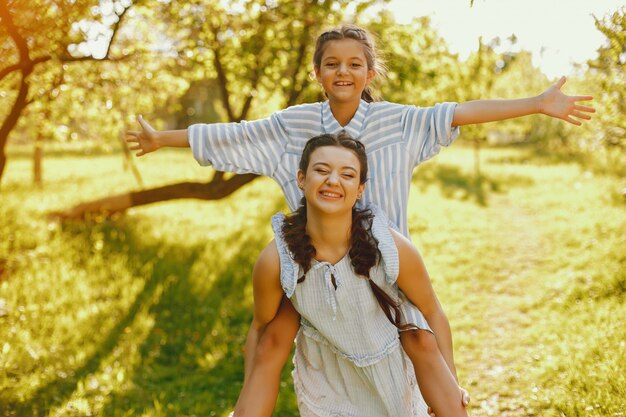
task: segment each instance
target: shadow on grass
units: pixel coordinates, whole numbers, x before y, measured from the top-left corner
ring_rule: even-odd
[[[472,201],[481,206],[487,206],[490,195],[496,193],[504,193],[508,187],[517,186],[529,186],[534,183],[530,178],[521,176],[511,175],[501,176],[496,179],[491,176],[484,173],[478,178],[473,174],[466,173],[456,166],[444,164],[434,163],[423,167],[417,170],[412,178],[412,183],[420,189],[424,189],[433,186],[439,187],[443,195],[447,198],[451,198]]]
[[[103,233],[107,242],[101,256],[126,256],[137,264],[153,263],[153,269],[142,289],[120,319],[106,335],[92,337],[97,345],[88,358],[65,378],[56,378],[40,388],[24,403],[14,402],[3,406],[4,416],[45,416],[49,410],[68,401],[89,375],[100,372],[103,364],[122,344],[134,344],[133,349],[140,357],[132,369],[126,369],[127,379],[122,388],[107,396],[101,416],[140,415],[151,408],[159,415],[225,415],[234,405],[243,380],[243,365],[242,350],[252,314],[251,273],[255,260],[271,236],[258,232],[269,224],[269,218],[274,211],[251,213],[252,219],[220,241],[209,240],[201,245],[180,247],[156,243],[148,246],[135,228],[124,221],[91,225],[70,225],[63,230],[77,247],[88,248],[77,252],[84,258],[91,256],[91,237],[94,229]],[[153,324],[146,338],[140,341],[125,341],[124,334],[145,310],[152,317]],[[279,415],[294,415],[295,401],[290,401]],[[281,196],[276,205],[278,210],[284,206]],[[115,237],[124,234],[124,242],[116,241]],[[119,357],[121,362],[128,358]]]

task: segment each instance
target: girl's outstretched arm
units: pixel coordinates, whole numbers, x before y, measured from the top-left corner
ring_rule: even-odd
[[[299,326],[300,317],[284,294],[280,284],[280,273],[279,258],[275,243],[271,242],[261,254],[255,266],[253,273],[254,315],[245,346],[245,371],[244,384],[233,415],[239,417],[268,417],[272,414],[278,395],[281,371],[288,358],[292,344]]]
[[[142,116],[138,116],[138,121],[142,129],[139,131],[128,131],[126,134],[126,142],[133,144],[130,149],[140,151],[135,155],[140,156],[155,151],[162,147],[189,147],[188,134],[187,129],[166,131],[158,131],[145,121]]]
[[[457,126],[497,121],[533,114],[542,114],[561,119],[578,126],[583,123],[578,119],[588,120],[592,118],[589,113],[595,112],[594,108],[578,104],[576,102],[592,100],[592,96],[569,96],[564,94],[561,89],[567,79],[563,76],[559,81],[538,96],[520,99],[502,100],[475,100],[459,104],[455,110],[451,126]]]
[[[282,113],[277,112],[264,119],[226,123],[193,124],[187,129],[178,130],[158,131],[151,126],[139,115],[138,120],[142,130],[126,132],[126,141],[132,144],[130,150],[138,150],[137,156],[141,156],[164,147],[190,147],[193,155],[197,162],[203,166],[211,165],[216,171],[233,172],[240,174],[249,173],[269,176],[273,175],[281,161],[290,139],[284,124]]]

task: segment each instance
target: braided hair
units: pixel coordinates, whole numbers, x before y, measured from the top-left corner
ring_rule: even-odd
[[[398,303],[394,300],[370,278],[370,270],[378,263],[381,258],[376,239],[372,236],[371,229],[374,216],[369,209],[360,209],[355,206],[352,210],[352,219],[349,255],[352,267],[356,274],[367,279],[378,302],[389,321],[403,331],[408,326],[400,324],[401,315]],[[311,262],[316,253],[315,247],[312,245],[310,236],[306,233],[307,216],[306,199],[303,197],[297,210],[287,216],[282,226],[283,238],[294,258],[304,271],[304,275],[297,282],[302,283],[311,267]],[[330,134],[323,134],[312,138],[306,143],[298,168],[305,173],[308,167],[311,155],[315,149],[326,146],[334,146],[346,148],[354,152],[360,163],[360,184],[365,183],[367,178],[367,158],[363,144],[352,138],[345,131],[336,135]]]

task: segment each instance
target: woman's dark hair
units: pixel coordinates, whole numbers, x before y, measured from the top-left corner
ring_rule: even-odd
[[[353,269],[359,275],[367,278],[377,300],[389,320],[400,329],[405,330],[408,325],[400,325],[401,315],[398,304],[370,278],[370,269],[376,265],[381,256],[377,246],[377,242],[371,233],[373,214],[369,209],[359,209],[353,206],[349,255]],[[311,261],[315,255],[316,251],[306,230],[307,218],[306,199],[303,197],[299,208],[285,219],[282,228],[283,237],[296,262],[302,267],[304,274],[298,281],[298,283],[304,282],[305,276],[311,266]],[[311,155],[315,149],[326,146],[333,146],[342,147],[353,151],[360,162],[360,184],[365,183],[367,178],[367,157],[363,144],[352,138],[344,131],[336,135],[326,134],[314,137],[306,143],[299,165],[299,169],[306,173]]]
[[[374,70],[378,77],[385,77],[387,72],[384,62],[376,48],[373,35],[363,28],[353,25],[345,25],[338,28],[333,28],[322,33],[317,39],[313,59],[314,67],[320,68],[323,54],[326,46],[329,41],[348,39],[352,39],[357,41],[362,44],[367,63],[368,70]],[[374,95],[369,85],[361,94],[361,98],[368,102],[378,101],[381,98]]]

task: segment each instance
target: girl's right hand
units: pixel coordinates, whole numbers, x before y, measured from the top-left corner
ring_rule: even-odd
[[[132,150],[139,150],[136,156],[141,156],[154,151],[160,148],[160,145],[158,141],[158,131],[156,130],[139,115],[137,119],[142,129],[141,131],[128,131],[126,134],[126,142],[133,144],[129,149]]]

